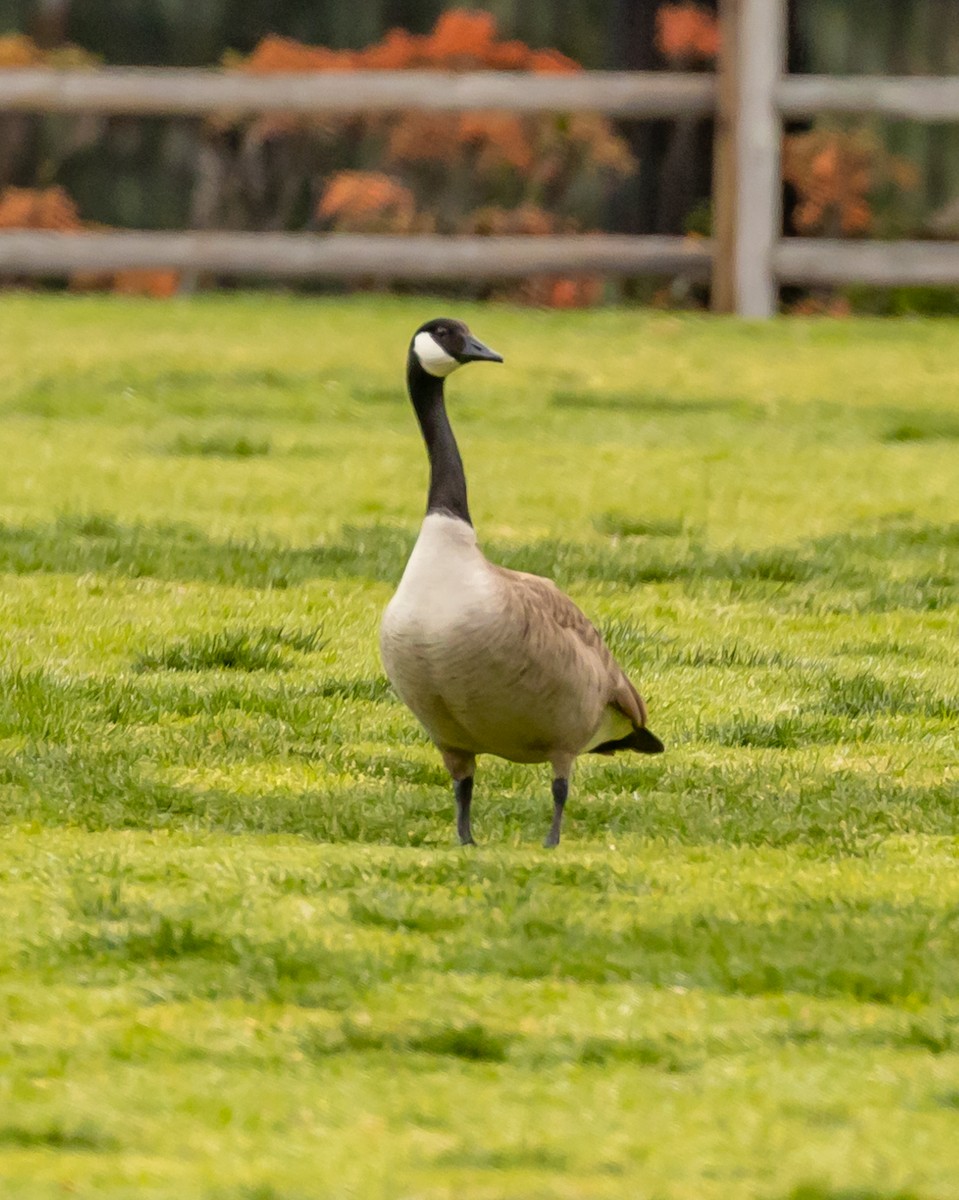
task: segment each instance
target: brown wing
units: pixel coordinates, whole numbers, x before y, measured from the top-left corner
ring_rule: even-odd
[[[512,594],[524,609],[535,609],[538,620],[546,620],[556,627],[569,632],[594,658],[597,668],[608,676],[609,687],[608,703],[618,709],[637,727],[644,727],[648,718],[644,701],[612,655],[599,632],[575,603],[547,578],[497,566],[493,569],[508,582]]]

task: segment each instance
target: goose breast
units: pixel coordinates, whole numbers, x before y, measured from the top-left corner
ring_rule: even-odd
[[[519,762],[546,761],[556,752],[580,753],[603,722],[611,694],[611,668],[616,669],[598,634],[573,604],[548,581],[491,565],[479,549],[471,526],[457,519],[431,513],[426,519],[398,589],[385,614],[381,631],[381,650],[386,671],[398,693],[439,746],[496,755]]]

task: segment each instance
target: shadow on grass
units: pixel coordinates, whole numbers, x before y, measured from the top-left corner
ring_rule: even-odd
[[[477,1022],[459,1025],[453,1024],[438,1024],[428,1025],[400,1034],[391,1035],[346,1023],[343,1028],[343,1048],[351,1050],[388,1050],[400,1053],[420,1053],[433,1056],[456,1058],[472,1062],[502,1062],[506,1060],[512,1038],[508,1035],[495,1032]]]
[[[264,416],[309,419],[323,402],[327,377],[319,373],[286,371],[270,367],[229,370],[173,369],[138,375],[133,372],[118,376],[102,370],[77,372],[66,388],[62,375],[49,375],[34,380],[7,399],[1,411],[46,418],[73,419],[106,416],[125,421],[145,408],[190,417],[260,417]]]
[[[893,523],[868,532],[846,533],[805,543],[754,551],[712,551],[701,545],[669,539],[630,538],[595,544],[543,540],[526,544],[488,544],[488,557],[502,565],[551,577],[565,585],[580,582],[603,582],[628,587],[650,582],[678,581],[692,587],[712,579],[772,599],[795,587],[805,603],[821,595],[820,581],[827,581],[828,592],[838,587],[857,591],[858,608],[940,608],[956,600],[957,584],[954,575],[942,569],[941,552],[959,547],[959,524],[942,526]],[[96,514],[32,526],[0,526],[0,570],[12,573],[102,573],[268,588],[288,587],[317,578],[355,578],[391,582],[399,580],[416,533],[390,525],[343,526],[339,540],[301,549],[270,542],[217,541],[187,524],[128,525]],[[913,568],[907,578],[889,579],[889,561]]]
[[[120,727],[110,734],[77,742],[33,742],[0,760],[0,816],[90,828],[159,828],[216,829],[238,834],[288,833],[319,842],[453,846],[452,797],[439,766],[412,764],[408,773],[376,762],[370,774],[365,763],[330,745],[326,751],[343,781],[321,786],[267,790],[257,794],[173,784],[157,776],[149,757]],[[581,777],[568,806],[567,839],[592,841],[627,835],[685,844],[804,846],[832,853],[862,854],[888,835],[907,834],[952,835],[959,820],[959,794],[948,781],[921,787],[863,772],[809,770],[772,756],[724,768],[677,761],[666,766],[607,766]],[[535,842],[543,835],[550,811],[547,776],[531,771],[519,789],[496,784],[496,768],[478,774],[474,808],[475,833],[482,843],[497,845],[514,839]],[[203,762],[202,747],[187,750],[188,765]]]
[[[145,965],[154,975],[165,970],[184,970],[194,976],[198,964],[203,963],[207,980],[193,979],[192,991],[219,998],[226,995],[339,1010],[349,1007],[360,993],[386,978],[386,966],[374,954],[333,950],[317,942],[290,938],[260,939],[242,932],[224,932],[221,924],[212,924],[209,910],[198,904],[196,913],[162,913],[143,908],[126,920],[105,920],[52,941],[31,945],[25,952],[27,960],[37,966],[88,964],[100,969],[125,972]]]
[[[890,718],[908,717],[943,723],[954,721],[959,712],[959,695],[940,695],[899,681],[887,682],[866,673],[845,677],[825,673],[821,681],[799,678],[809,696],[797,710],[766,717],[757,714],[737,713],[722,723],[703,726],[697,730],[697,740],[720,746],[735,746],[762,749],[797,749],[819,745],[854,745],[890,738]]]
[[[210,432],[187,431],[179,433],[165,449],[165,453],[175,456],[189,456],[243,459],[271,454],[272,447],[269,439],[255,434],[240,430],[235,431],[217,430]]]
[[[712,414],[726,417],[731,415],[741,418],[754,418],[762,413],[759,406],[745,399],[729,399],[722,397],[688,397],[678,398],[667,393],[644,392],[639,390],[626,392],[555,389],[549,399],[552,407],[591,411],[622,412],[644,417],[681,417],[693,414],[697,416]]]
[[[397,704],[383,678],[325,679],[287,684],[282,675],[219,671],[184,681],[180,672],[101,679],[64,679],[38,671],[0,671],[0,738],[15,739],[0,763],[0,811],[96,828],[176,825],[255,833],[292,833],[321,841],[447,845],[451,840],[451,789],[438,757],[357,745],[344,737],[345,706],[373,704],[363,721],[377,720],[376,737],[392,741]],[[698,762],[680,750],[666,760],[586,760],[568,805],[571,837],[605,839],[620,832],[675,842],[789,845],[798,842],[856,854],[890,833],[952,834],[959,819],[959,795],[947,780],[925,787],[865,769],[836,771],[774,752],[735,756],[723,764]],[[808,683],[805,708],[772,717],[736,713],[719,725],[698,730],[698,743],[766,751],[855,742],[888,734],[888,718],[904,714],[951,722],[959,709],[956,697],[923,692],[861,674],[844,677],[825,671]],[[484,760],[478,775],[475,806],[479,835],[492,841],[537,836],[549,809],[547,773]],[[165,774],[171,769],[222,768],[254,761],[270,764],[320,762],[335,783],[268,790],[254,798],[248,790],[174,785]]]
[[[285,649],[300,653],[310,653],[324,647],[317,630],[306,631],[288,630],[279,626],[266,626],[255,629],[229,629],[182,638],[164,645],[156,651],[143,651],[134,659],[133,670],[139,673],[166,670],[185,672],[199,672],[211,670],[254,671],[277,671],[287,669],[291,664]]]
[[[252,678],[248,659],[236,662],[219,654],[180,668],[178,658],[164,670],[132,678],[62,677],[40,670],[0,670],[0,737],[21,737],[49,748],[54,744],[92,743],[95,733],[109,734],[112,726],[153,726],[172,716],[213,718],[234,711],[265,719],[281,720],[306,747],[320,737],[332,711],[345,703],[369,703],[387,706],[399,703],[385,677],[334,678],[288,686],[282,676],[270,670]],[[290,634],[302,652],[312,641],[312,634]],[[183,671],[197,672],[196,678],[183,679]],[[297,746],[287,741],[287,748],[297,753]]]
[[[877,900],[793,899],[788,916],[743,920],[706,910],[665,919],[646,879],[610,855],[583,864],[534,852],[522,863],[484,855],[483,846],[540,842],[551,808],[545,773],[523,773],[522,790],[502,784],[509,771],[491,766],[479,775],[473,824],[482,845],[473,853],[454,852],[452,798],[438,766],[413,763],[409,780],[400,779],[392,756],[361,756],[329,739],[322,750],[333,763],[335,782],[260,792],[178,785],[165,779],[129,724],[101,720],[111,709],[142,718],[156,698],[142,681],[51,684],[37,673],[3,680],[0,731],[20,730],[21,745],[0,760],[0,818],[98,830],[125,828],[223,831],[236,835],[282,833],[326,843],[440,847],[422,856],[398,856],[383,867],[360,856],[308,873],[272,872],[264,882],[280,896],[332,889],[347,902],[337,919],[382,935],[383,956],[301,940],[258,938],[212,921],[208,906],[163,913],[146,908],[103,870],[74,882],[74,928],[30,951],[37,962],[82,962],[107,970],[172,970],[202,962],[209,977],[190,980],[191,993],[260,997],[337,1008],[390,977],[395,955],[411,952],[411,939],[429,938],[437,970],[602,982],[635,981],[757,995],[793,991],[890,1003],[959,994],[959,918],[929,906]],[[801,846],[804,854],[861,854],[892,833],[953,835],[959,818],[959,793],[949,781],[922,787],[866,771],[837,771],[775,755],[717,765],[677,758],[666,764],[608,763],[582,773],[569,805],[566,841],[603,843],[624,834],[670,845]],[[163,765],[205,765],[206,732],[195,746],[164,738]],[[908,1033],[911,1046],[936,1054],[952,1047],[955,1032],[931,1027]],[[425,1031],[422,1052],[456,1054],[456,1039]],[[614,1060],[617,1048],[598,1046],[588,1054]],[[282,693],[271,692],[262,704],[283,707]],[[306,703],[295,720],[316,720]],[[164,726],[162,705],[152,718]],[[638,1045],[635,1058],[653,1051]]]
[[[120,1146],[117,1140],[87,1121],[72,1127],[58,1122],[40,1126],[16,1124],[0,1124],[0,1147],[23,1150],[42,1149],[72,1152],[101,1152],[115,1150]]]
[[[700,1064],[704,1047],[685,1043],[669,1033],[658,1037],[549,1036],[497,1030],[477,1022],[436,1021],[414,1022],[403,1027],[386,1030],[356,1025],[345,1017],[340,1028],[311,1029],[300,1038],[301,1049],[310,1059],[360,1051],[384,1051],[401,1054],[418,1053],[431,1056],[455,1058],[470,1062],[502,1062],[510,1059],[541,1067],[570,1062],[599,1067],[627,1064],[674,1073],[689,1071]]]
[[[797,1186],[784,1196],[782,1200],[925,1200],[920,1194],[912,1190],[863,1188],[855,1187],[851,1188],[837,1187],[818,1182],[806,1182]]]
[[[955,440],[959,438],[959,422],[951,415],[933,410],[919,411],[899,410],[897,414],[893,414],[893,421],[881,435],[881,440],[890,443],[925,441]]]
[[[16,574],[43,573],[111,573],[135,578],[148,577],[266,588],[286,588],[316,578],[347,578],[398,579],[414,539],[406,531],[387,526],[345,527],[339,542],[308,548],[293,548],[270,542],[215,541],[187,524],[127,525],[105,516],[64,517],[53,523],[34,526],[0,526],[0,570]]]
[[[472,1146],[442,1152],[435,1159],[436,1166],[444,1170],[459,1170],[496,1172],[509,1171],[567,1173],[572,1159],[570,1154],[553,1146],[525,1144],[515,1146],[492,1148]]]
[[[563,979],[587,984],[642,983],[657,987],[701,988],[724,994],[759,996],[793,993],[894,1005],[959,997],[959,918],[928,904],[875,899],[808,898],[768,917],[735,918],[705,906],[664,919],[655,895],[624,903],[585,904],[567,889],[544,881],[521,891],[507,878],[476,889],[465,900],[452,881],[430,896],[437,913],[462,912],[466,919],[425,928],[402,926],[402,937],[382,938],[374,953],[362,938],[337,939],[336,949],[326,944],[331,928],[277,937],[245,929],[227,932],[217,914],[234,909],[237,897],[231,892],[207,898],[189,909],[161,913],[144,907],[125,919],[77,922],[23,951],[29,965],[125,973],[147,969],[153,978],[182,975],[194,994],[258,998],[345,1011],[372,988],[385,985],[425,955],[431,971],[524,980]],[[378,1033],[364,1027],[344,1028],[345,1040],[322,1032],[313,1053],[389,1049],[495,1063],[518,1051],[511,1037],[476,1024],[425,1024],[402,1035]],[[628,1041],[590,1037],[574,1045],[526,1044],[529,1056],[603,1064],[626,1061],[675,1072],[693,1068],[697,1056],[671,1038]],[[935,1054],[952,1050],[954,1031],[923,1030],[916,1034],[892,1032],[891,1043]],[[334,919],[343,933],[380,890],[367,863],[365,880],[357,879],[346,893],[354,911]],[[869,1035],[890,1041],[886,1031]]]
[[[520,908],[493,949],[459,937],[446,957],[447,970],[493,972],[521,979],[562,978],[595,983],[639,981],[659,987],[682,985],[741,995],[776,995],[790,992],[821,996],[843,996],[874,1003],[890,1004],[959,995],[959,928],[938,923],[939,912],[925,906],[865,905],[860,907],[811,901],[788,916],[762,921],[720,917],[706,910],[659,923],[653,911],[639,912],[634,923],[611,930],[573,919],[556,932],[541,931]],[[529,904],[535,913],[545,900]]]

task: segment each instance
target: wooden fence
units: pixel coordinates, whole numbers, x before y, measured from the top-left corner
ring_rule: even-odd
[[[207,70],[109,68],[93,70],[0,70],[0,111],[200,116],[216,113],[424,110],[592,111],[626,119],[716,114],[715,238],[698,242],[676,237],[623,237],[596,235],[531,238],[193,232],[56,233],[17,231],[0,232],[0,275],[62,276],[76,270],[112,270],[161,266],[233,276],[297,278],[453,280],[518,278],[543,273],[601,272],[609,275],[676,274],[713,279],[714,308],[760,319],[775,313],[779,283],[959,284],[959,242],[839,242],[822,239],[781,239],[781,153],[782,119],[826,112],[872,114],[930,122],[959,120],[959,78],[785,76],[785,0],[721,0],[724,53],[717,76],[678,73],[608,72],[532,77],[510,73],[360,72],[258,77]]]

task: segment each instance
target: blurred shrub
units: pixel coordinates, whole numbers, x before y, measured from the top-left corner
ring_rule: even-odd
[[[194,222],[197,226],[257,229],[320,229],[343,232],[478,234],[546,234],[597,229],[610,187],[635,169],[631,154],[608,120],[598,115],[521,114],[504,112],[434,113],[408,110],[395,112],[241,117],[226,115],[208,122],[206,152],[195,195]],[[228,56],[228,68],[251,73],[422,69],[573,73],[582,67],[555,49],[534,49],[520,41],[498,39],[495,19],[490,13],[453,10],[442,15],[429,35],[416,35],[394,28],[380,41],[360,50],[336,50],[269,35],[246,57]],[[537,281],[523,293],[542,303],[587,303],[602,290],[598,281]]]
[[[73,201],[62,187],[55,186],[43,189],[8,187],[0,195],[0,229],[29,229],[70,232],[86,228]]]
[[[346,170],[334,174],[326,184],[316,211],[318,219],[344,232],[384,232],[405,233],[412,232],[428,223],[428,218],[418,218],[415,197],[410,188],[381,172]]]
[[[877,232],[877,204],[884,192],[893,189],[907,190],[916,186],[917,174],[913,165],[903,158],[890,154],[874,135],[865,130],[848,131],[824,126],[785,137],[783,147],[783,176],[796,190],[799,200],[792,216],[799,231],[824,236],[863,235]]]
[[[843,290],[852,310],[858,313],[885,316],[959,316],[959,288],[930,287],[924,286],[881,288],[863,285],[852,285]]]
[[[0,229],[25,229],[73,233],[106,227],[82,221],[75,202],[61,186],[40,189],[9,187],[0,192]],[[170,296],[178,290],[179,274],[168,270],[127,270],[118,272],[75,272],[69,277],[70,287],[76,290],[112,290],[131,295]],[[15,277],[5,282],[23,282]]]
[[[713,62],[718,54],[720,46],[720,34],[717,20],[714,14],[694,3],[666,3],[656,11],[656,44],[660,52],[675,69],[688,69]]]
[[[0,68],[5,69],[24,67],[45,67],[70,68],[96,65],[99,61],[98,57],[76,46],[68,44],[42,50],[27,34],[7,34],[0,37]]]
[[[889,215],[894,196],[917,187],[917,169],[907,159],[891,154],[873,132],[863,129],[844,129],[825,124],[803,133],[787,135],[783,142],[783,179],[795,189],[798,199],[792,215],[798,233],[824,237],[887,236],[899,234]],[[893,315],[923,312],[952,312],[949,289],[851,287],[842,289],[811,288],[789,306],[788,310],[799,315],[845,316],[853,312]]]

